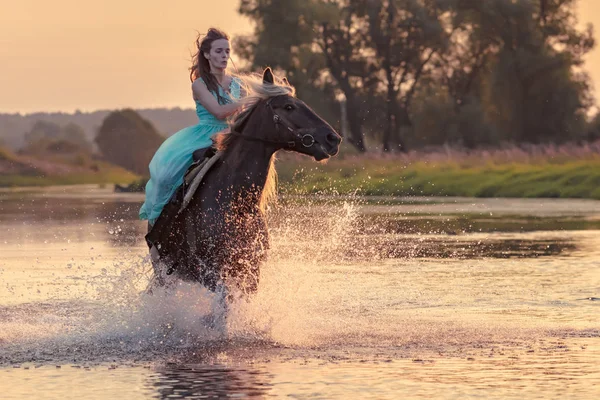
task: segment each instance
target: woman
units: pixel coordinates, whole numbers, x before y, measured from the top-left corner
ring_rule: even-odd
[[[211,136],[227,128],[226,118],[237,111],[242,105],[239,101],[242,88],[240,80],[228,74],[226,70],[230,55],[229,37],[224,33],[212,27],[200,42],[200,36],[196,41],[198,51],[194,56],[190,76],[199,124],[184,129],[171,136],[160,146],[150,163],[150,179],[145,187],[146,199],[139,212],[140,219],[148,219],[150,224],[154,223],[176,190],[183,182],[184,174],[192,163],[192,155],[195,150],[212,146]]]

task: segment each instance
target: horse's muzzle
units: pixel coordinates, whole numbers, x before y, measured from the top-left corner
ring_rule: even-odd
[[[329,156],[335,156],[339,151],[339,147],[341,143],[342,139],[340,135],[336,131],[332,129],[328,129],[324,135],[325,139],[324,141],[323,148]]]

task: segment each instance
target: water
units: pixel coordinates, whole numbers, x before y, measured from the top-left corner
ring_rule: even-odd
[[[144,224],[135,218],[142,196],[135,194],[114,194],[108,188],[80,187],[0,192],[0,316],[0,391],[2,399],[31,398],[148,398],[207,397],[392,398],[597,398],[600,392],[600,202],[578,200],[380,199],[287,199],[271,215],[272,250],[256,297],[234,303],[225,322],[210,327],[202,323],[207,315],[222,315],[217,296],[193,285],[182,284],[171,290],[144,294],[151,269],[143,240]]]

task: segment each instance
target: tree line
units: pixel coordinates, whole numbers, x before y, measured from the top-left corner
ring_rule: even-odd
[[[575,142],[600,139],[600,116],[587,120],[594,105],[590,79],[584,69],[584,56],[594,48],[593,27],[580,28],[575,14],[578,0],[240,0],[239,11],[254,23],[253,34],[237,38],[234,44],[235,51],[247,62],[247,70],[258,70],[266,65],[278,68],[296,88],[299,96],[327,120],[336,121],[346,140],[359,152],[372,151],[397,152],[446,144],[468,148],[511,144]],[[61,124],[40,120],[24,135],[25,145],[20,151],[32,154],[70,152],[99,153],[107,160],[142,175],[147,175],[150,158],[164,139],[151,122],[164,121],[159,131],[172,133],[196,120],[194,110],[168,110],[150,122],[146,117],[157,114],[152,110],[121,110],[94,115],[94,137],[75,123]]]
[[[598,119],[589,123],[588,116],[594,104],[589,76],[583,70],[583,58],[595,45],[592,25],[580,29],[576,16],[577,0],[287,0],[240,0],[239,12],[253,21],[254,33],[235,39],[235,50],[247,63],[250,70],[269,64],[284,73],[296,88],[299,96],[329,120],[347,124],[346,138],[360,153],[372,148],[387,152],[447,144],[470,148],[508,143],[554,143],[598,139]]]

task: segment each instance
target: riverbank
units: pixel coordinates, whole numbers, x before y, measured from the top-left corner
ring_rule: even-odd
[[[0,175],[0,188],[19,187],[37,187],[75,185],[98,184],[107,184],[130,183],[134,182],[138,177],[134,174],[119,168],[97,172],[81,172],[56,176],[30,176],[14,174],[8,175]]]
[[[533,146],[528,149],[514,148],[472,151],[468,152],[454,149],[440,149],[428,152],[414,152],[398,155],[371,154],[334,157],[325,163],[317,163],[308,157],[289,153],[282,154],[276,164],[279,176],[280,192],[285,195],[334,194],[373,196],[438,196],[540,198],[571,198],[600,199],[600,142],[583,146]],[[94,169],[68,166],[69,170],[58,171],[55,164],[49,169],[38,162],[33,172],[17,173],[0,173],[0,187],[72,185],[77,184],[135,184],[127,190],[142,190],[145,182],[135,175],[121,168],[100,162],[94,162]]]
[[[92,155],[84,153],[57,155],[48,154],[43,157],[28,155],[17,155],[0,146],[0,187],[62,186],[67,185],[98,184],[112,184],[117,183],[128,184],[140,179],[137,175],[123,168],[96,158]]]
[[[553,198],[577,198],[600,199],[600,156],[597,145],[591,146],[536,147],[530,151],[518,149],[466,152],[450,150],[427,153],[412,153],[404,155],[383,157],[357,156],[340,159],[333,158],[326,163],[315,163],[305,158],[287,156],[278,163],[279,180],[282,192],[289,194],[304,194],[327,193],[393,196],[449,196],[482,197]]]

